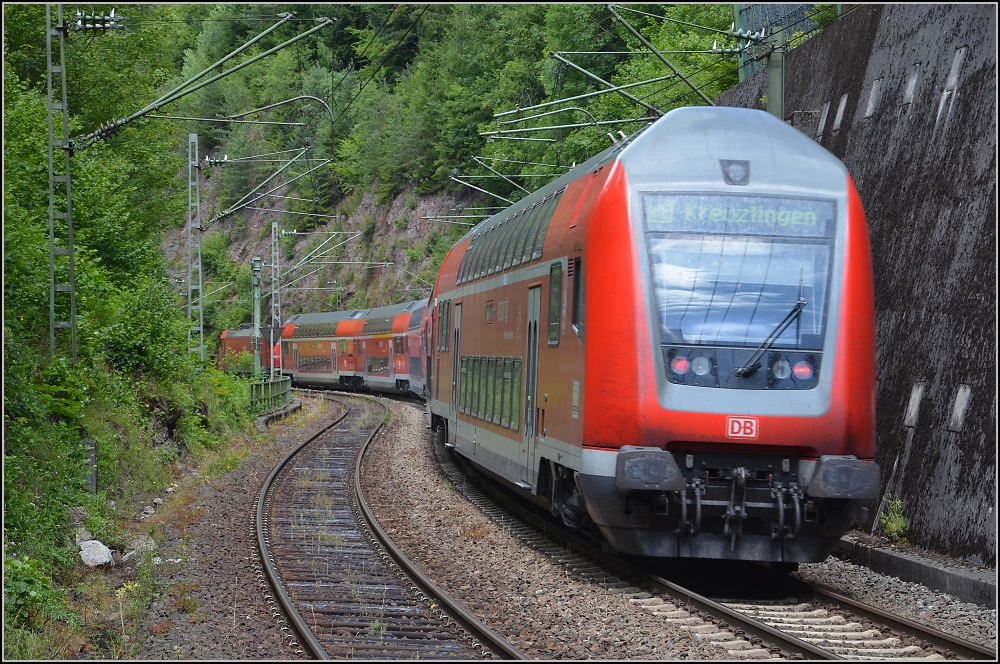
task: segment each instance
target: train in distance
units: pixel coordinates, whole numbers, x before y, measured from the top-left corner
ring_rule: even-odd
[[[429,299],[372,309],[296,315],[289,319],[274,350],[294,384],[412,393],[425,399],[433,427],[446,445],[482,470],[516,488],[570,527],[599,533],[615,551],[641,556],[763,561],[781,565],[825,560],[842,534],[868,518],[866,502],[879,497],[880,471],[875,461],[875,378],[874,293],[871,252],[863,207],[847,169],[835,156],[794,128],[762,111],[717,107],[678,108],[473,228],[448,252]]]

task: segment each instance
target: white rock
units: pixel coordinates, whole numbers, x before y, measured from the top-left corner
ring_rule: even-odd
[[[137,551],[133,550],[126,553],[122,558],[120,563],[123,567],[131,564],[131,563],[139,561],[139,555]]]
[[[113,566],[114,564],[111,552],[104,544],[99,541],[91,539],[80,543],[81,550],[79,555],[86,566],[94,567],[109,564]]]
[[[162,498],[156,497],[158,498],[154,498],[152,502],[157,506],[163,505],[164,501]]]
[[[142,534],[132,535],[126,537],[125,540],[128,547],[140,554],[146,551],[154,551],[157,547],[153,538],[148,535]]]
[[[93,540],[94,538],[92,534],[85,528],[82,526],[77,529],[75,536],[75,543],[78,545],[86,541]]]
[[[155,514],[155,508],[151,506],[144,506],[142,513],[142,517],[143,519],[151,517]]]

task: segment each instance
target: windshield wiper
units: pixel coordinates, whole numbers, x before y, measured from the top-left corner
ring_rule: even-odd
[[[772,332],[768,336],[761,345],[754,353],[746,364],[734,372],[736,376],[745,378],[751,376],[755,371],[761,367],[759,360],[762,355],[780,336],[799,314],[807,303],[800,295],[797,302],[791,310]]]

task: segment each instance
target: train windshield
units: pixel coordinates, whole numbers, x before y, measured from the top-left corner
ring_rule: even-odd
[[[773,343],[774,348],[822,350],[831,277],[836,214],[834,201],[774,196],[745,196],[710,194],[644,194],[643,209],[662,344],[759,347],[794,313],[801,297],[806,303]]]

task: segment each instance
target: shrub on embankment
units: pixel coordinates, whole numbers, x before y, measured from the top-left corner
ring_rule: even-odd
[[[74,657],[89,637],[83,621],[67,604],[76,591],[66,587],[71,571],[79,565],[71,512],[88,515],[81,525],[114,549],[125,551],[126,526],[153,492],[169,486],[184,465],[208,464],[252,427],[245,383],[203,364],[186,351],[187,321],[165,272],[157,241],[166,221],[181,216],[184,201],[175,184],[180,165],[173,128],[151,123],[125,129],[112,147],[102,144],[75,156],[72,163],[77,347],[78,362],[71,366],[68,330],[57,330],[58,347],[54,359],[49,350],[49,286],[47,125],[44,75],[21,81],[5,50],[4,77],[4,536],[4,659]],[[151,98],[158,80],[134,80],[119,108],[94,105],[116,101],[106,91],[71,88],[71,108],[117,118],[136,98]],[[20,25],[44,29],[44,6],[5,7],[5,47],[22,36],[8,19],[25,19]],[[141,43],[149,32],[140,29],[108,46],[148,64],[158,52]],[[76,114],[71,119],[72,135],[94,129]],[[57,300],[57,320],[68,320],[68,300]],[[59,263],[56,280],[68,282],[66,267]],[[86,57],[102,58],[99,39]],[[96,457],[96,493],[91,486],[93,453]],[[78,70],[86,64],[75,51],[73,64]]]

